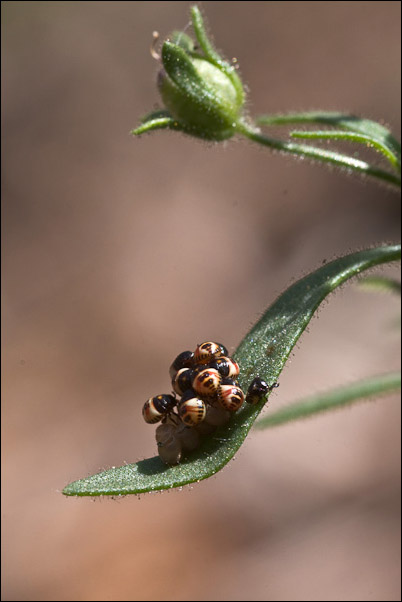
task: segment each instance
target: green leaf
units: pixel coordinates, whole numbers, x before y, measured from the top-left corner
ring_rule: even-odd
[[[314,160],[318,162],[332,164],[342,169],[373,177],[377,179],[394,185],[400,187],[401,183],[401,179],[399,175],[386,171],[361,160],[337,152],[324,149],[280,140],[270,137],[262,133],[247,122],[244,121],[238,124],[238,132],[250,140],[278,151],[303,157]]]
[[[387,128],[380,124],[372,120],[361,118],[354,115],[335,112],[314,111],[312,112],[306,112],[272,115],[263,115],[257,118],[256,122],[261,125],[270,126],[304,124],[316,125],[320,124],[324,124],[328,125],[361,135],[360,139],[347,136],[343,139],[347,139],[366,144],[368,143],[382,152],[396,169],[400,172],[401,166],[401,145]],[[298,132],[298,137],[307,137]],[[313,139],[314,135],[309,136]]]
[[[401,154],[401,145],[393,136],[389,129],[375,121],[358,117],[354,115],[337,112],[314,111],[312,112],[306,112],[259,116],[256,121],[260,125],[272,126],[279,125],[312,124],[324,124],[354,132],[358,132],[377,140],[387,146],[400,158]]]
[[[271,383],[276,381],[297,341],[309,323],[316,309],[329,293],[349,279],[374,266],[400,259],[402,249],[398,245],[375,248],[345,256],[325,265],[292,285],[276,300],[242,341],[234,355],[241,368],[239,380],[243,389],[247,389],[250,382],[257,375]],[[116,495],[135,494],[173,488],[199,481],[213,475],[229,462],[243,442],[264,404],[264,400],[254,406],[245,404],[226,426],[220,428],[212,435],[204,440],[200,447],[178,466],[168,467],[157,457],[152,458],[117,468],[113,468],[92,476],[73,482],[62,491],[66,495]]]
[[[376,150],[382,153],[385,157],[396,170],[400,171],[400,160],[390,149],[387,145],[366,134],[362,134],[357,132],[349,132],[333,130],[321,131],[313,131],[309,132],[305,131],[293,131],[290,133],[291,137],[295,138],[319,140],[343,140],[351,142],[363,144],[367,146],[371,146]]]
[[[353,403],[400,390],[401,386],[401,373],[393,373],[367,379],[366,380],[344,386],[331,391],[309,397],[294,403],[268,415],[256,422],[255,428],[262,429],[280,425],[290,421],[311,416],[324,411],[340,408]]]

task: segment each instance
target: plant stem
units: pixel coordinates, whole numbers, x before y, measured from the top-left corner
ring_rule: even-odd
[[[244,122],[238,123],[238,132],[250,140],[278,151],[305,157],[322,162],[333,164],[341,168],[344,168],[377,178],[377,179],[394,185],[400,187],[401,181],[397,175],[391,173],[373,166],[364,161],[343,155],[339,153],[309,146],[284,141],[269,137],[264,134],[258,129]]]
[[[387,128],[374,121],[358,117],[354,115],[328,111],[313,111],[311,112],[294,113],[267,115],[262,115],[256,118],[256,122],[257,126],[286,126],[298,124],[304,124],[313,125],[322,124],[348,130],[352,132],[359,132],[387,142],[387,146],[400,158],[401,154],[401,146],[399,142],[391,133]]]
[[[400,171],[400,165],[397,157],[390,151],[388,147],[383,144],[379,141],[374,139],[369,136],[355,132],[325,131],[314,131],[310,132],[304,131],[293,131],[290,135],[294,138],[320,140],[341,140],[350,141],[356,143],[366,144],[367,146],[371,146],[383,154],[395,169]]]

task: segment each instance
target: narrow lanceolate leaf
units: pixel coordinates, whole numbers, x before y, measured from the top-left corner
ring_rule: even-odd
[[[374,266],[401,259],[401,246],[385,246],[359,252],[343,257],[325,265],[292,285],[272,304],[240,344],[234,355],[241,368],[239,379],[241,387],[246,390],[254,376],[259,376],[271,384],[276,381],[290,353],[318,307],[328,294],[349,279]],[[179,465],[172,467],[165,466],[159,458],[155,457],[118,468],[113,468],[70,484],[62,492],[67,495],[116,495],[135,494],[173,488],[199,481],[213,475],[229,462],[243,442],[264,404],[264,400],[253,407],[245,404],[226,426],[219,429],[212,435],[204,440],[201,446]]]
[[[331,164],[345,170],[376,178],[378,180],[400,187],[401,185],[401,179],[399,173],[384,170],[354,157],[342,154],[342,153],[302,144],[298,144],[273,138],[262,133],[246,122],[240,122],[237,127],[238,132],[253,141],[272,149],[285,153],[292,154],[319,162],[324,163]]]
[[[376,141],[383,146],[388,148],[391,154],[395,156],[398,160],[400,166],[401,152],[401,145],[392,134],[388,128],[374,121],[358,117],[354,115],[333,112],[316,111],[312,112],[306,112],[272,115],[263,115],[257,118],[257,124],[268,126],[305,124],[315,125],[324,124],[352,132],[356,132],[369,137],[372,141]]]
[[[331,391],[309,397],[294,403],[264,417],[255,423],[255,427],[259,429],[263,429],[283,424],[287,422],[301,418],[309,417],[318,413],[343,407],[359,401],[374,398],[400,390],[401,386],[401,373],[392,373],[357,382]]]
[[[377,140],[366,134],[362,134],[357,132],[351,132],[332,130],[320,130],[318,131],[292,131],[290,134],[292,138],[297,138],[315,140],[339,140],[366,145],[372,147],[383,155],[396,170],[400,171],[400,159],[391,151],[389,147],[382,142]]]

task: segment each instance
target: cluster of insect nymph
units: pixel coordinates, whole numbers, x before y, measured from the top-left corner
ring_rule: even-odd
[[[173,362],[169,371],[174,394],[163,394],[152,397],[145,402],[142,412],[145,422],[152,424],[161,422],[155,433],[159,456],[165,464],[174,465],[180,462],[184,453],[194,450],[200,445],[201,438],[214,432],[216,428],[225,424],[230,420],[232,414],[240,408],[245,400],[249,404],[256,404],[279,383],[269,385],[258,376],[252,381],[245,396],[236,379],[240,372],[239,366],[229,355],[225,345],[213,342],[205,342],[196,346],[195,352],[185,351],[179,354]]]

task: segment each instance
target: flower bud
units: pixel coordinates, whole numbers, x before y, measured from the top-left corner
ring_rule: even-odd
[[[173,118],[177,120],[186,132],[195,136],[211,140],[224,140],[234,135],[242,107],[242,99],[227,73],[207,59],[193,53],[189,53],[180,46],[167,41],[162,47],[162,60],[163,68],[158,75],[158,87],[165,106],[169,111]]]
[[[192,6],[191,15],[197,46],[189,36],[183,32],[173,32],[169,40],[165,41],[160,54],[152,45],[151,54],[162,64],[157,79],[158,88],[164,104],[164,109],[152,112],[143,118],[142,123],[131,133],[138,135],[158,129],[171,129],[208,140],[220,141],[232,137],[244,120],[243,112],[245,97],[243,86],[235,66],[225,61],[215,49],[207,34],[201,13],[197,6]],[[154,34],[154,41],[159,37]]]

